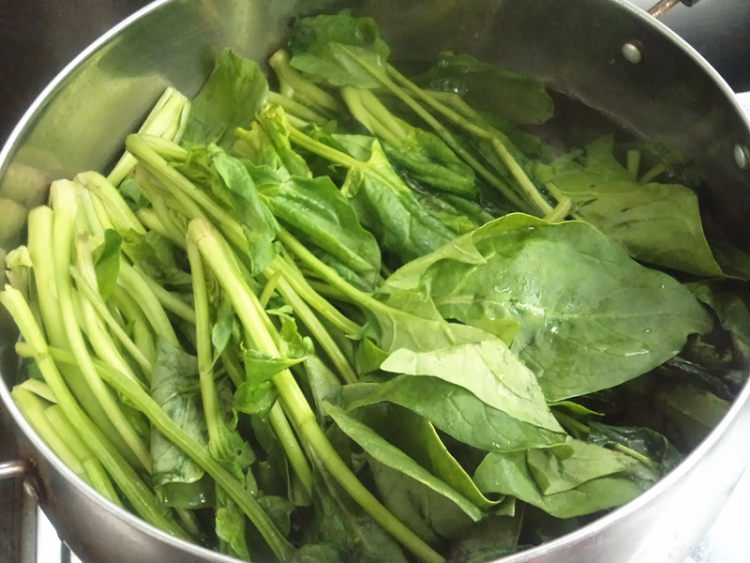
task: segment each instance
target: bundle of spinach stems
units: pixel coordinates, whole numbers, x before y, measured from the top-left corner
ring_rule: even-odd
[[[8,284],[0,296],[19,328],[23,378],[11,394],[35,430],[68,467],[103,496],[171,534],[244,559],[311,561],[483,561],[512,553],[564,533],[639,495],[675,466],[723,415],[744,381],[743,368],[750,352],[750,316],[741,291],[748,258],[727,243],[706,242],[691,167],[666,151],[604,135],[565,153],[529,131],[554,117],[554,101],[541,83],[464,55],[444,52],[435,66],[409,79],[388,62],[389,50],[373,20],[340,13],[297,20],[287,48],[270,57],[275,92],[257,63],[226,50],[194,100],[168,88],[138,132],[127,137],[127,151],[107,177],[91,171],[52,184],[48,204],[29,212],[27,241],[6,258]]]

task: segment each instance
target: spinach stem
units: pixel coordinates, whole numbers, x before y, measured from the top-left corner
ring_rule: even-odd
[[[165,310],[170,312],[182,319],[191,324],[195,324],[196,319],[194,310],[181,298],[166,289],[137,267],[136,268],[138,272],[145,283]]]
[[[179,346],[179,341],[172,325],[161,304],[139,270],[127,263],[125,259],[121,259],[118,282],[142,310],[146,319],[152,327],[154,332],[175,346]]]
[[[200,386],[209,437],[209,449],[215,457],[226,458],[231,452],[222,451],[221,425],[223,426],[214,379],[208,294],[203,264],[199,250],[194,241],[188,237],[186,246],[190,265],[193,285],[196,319],[196,347],[198,359]],[[271,409],[269,418],[291,464],[309,494],[312,490],[312,472],[281,408],[277,401]]]
[[[53,265],[57,295],[58,313],[62,318],[68,345],[78,361],[78,365],[89,387],[127,446],[129,450],[146,470],[150,472],[152,463],[149,450],[122,411],[113,394],[105,385],[94,368],[92,359],[78,324],[77,308],[69,273],[74,232],[76,209],[75,189],[73,183],[68,181],[58,181],[52,184],[50,199],[53,207],[53,215],[51,259]]]
[[[203,210],[219,225],[227,238],[241,250],[247,251],[247,241],[240,225],[206,193],[198,188],[178,171],[169,166],[162,156],[157,153],[149,143],[138,135],[131,134],[127,137],[126,146],[144,168],[156,177],[169,191],[176,198],[180,196],[185,208],[192,211],[185,214],[192,219],[203,215],[195,206]]]
[[[67,419],[82,435],[91,449],[136,511],[148,522],[178,537],[189,539],[189,535],[163,511],[163,507],[157,501],[146,485],[121,454],[112,446],[96,424],[84,412],[68,389],[53,359],[49,348],[42,332],[35,320],[28,305],[19,291],[10,286],[0,293],[0,301],[10,313],[18,327],[25,341],[16,344],[16,352],[23,357],[33,357],[45,381],[50,387]],[[69,361],[68,365],[77,365],[77,359],[69,352],[63,352]],[[123,381],[128,382],[127,378],[122,377]]]
[[[544,219],[550,223],[563,221],[570,213],[572,206],[570,198],[564,196],[564,197],[558,199],[558,203],[557,206],[545,215]]]
[[[640,183],[648,183],[655,179],[660,175],[666,171],[666,166],[660,162],[655,165],[650,169],[643,174],[639,180]]]
[[[356,168],[362,165],[362,162],[346,154],[320,142],[306,135],[291,125],[288,129],[290,140],[304,149],[314,153],[330,161],[348,168]]]
[[[309,107],[302,104],[292,97],[290,97],[271,91],[268,95],[268,102],[282,107],[288,116],[294,116],[308,122],[315,123],[321,125],[326,123],[329,120],[324,116]]]
[[[400,147],[404,138],[407,134],[404,128],[398,123],[396,119],[379,101],[372,93],[367,90],[345,87],[341,89],[341,94],[351,114],[373,134],[387,143],[395,147]]]
[[[142,224],[149,230],[157,233],[167,239],[180,248],[184,248],[184,241],[179,235],[179,231],[174,230],[170,224],[162,220],[161,216],[155,211],[156,203],[152,201],[152,208],[146,208],[138,209],[136,213]],[[159,199],[163,206],[163,199],[159,197]]]
[[[478,161],[454,136],[451,132],[411,96],[390,79],[387,73],[382,71],[368,61],[358,56],[346,47],[339,45],[342,50],[366,70],[385,87],[395,95],[424,121],[470,166],[487,181],[497,189],[507,200],[523,210],[527,207],[522,200],[499,178]],[[440,104],[444,108],[452,113],[473,133],[483,139],[492,140],[493,136],[487,131],[474,125],[463,119],[448,108]],[[424,93],[404,77],[399,75],[423,95]]]
[[[320,260],[294,237],[282,228],[276,236],[288,250],[309,267],[326,282],[354,302],[372,310],[381,310],[389,309],[388,306],[374,299],[371,295],[356,288],[341,278],[335,270]]]
[[[286,279],[279,279],[279,290],[283,298],[294,310],[301,320],[305,324],[327,355],[345,383],[355,383],[358,379],[356,374],[341,350],[324,326],[300,296],[294,290]]]
[[[563,426],[566,427],[586,436],[591,432],[591,428],[568,414],[555,410],[554,415]],[[650,467],[654,468],[658,467],[657,463],[652,459],[645,455],[622,444],[617,442],[613,442],[612,448]]]
[[[223,423],[218,403],[218,399],[214,378],[209,304],[207,287],[202,262],[196,246],[188,240],[187,251],[191,273],[194,299],[195,315],[195,342],[202,402],[207,427],[209,451],[216,457],[221,457],[219,450],[221,442],[221,427]]]
[[[70,447],[81,462],[92,487],[109,500],[119,506],[123,506],[106,471],[74,427],[69,422],[60,406],[56,404],[46,408],[44,414],[47,419],[60,435],[65,437],[66,445]]]
[[[409,91],[457,125],[476,137],[489,140],[496,152],[517,182],[528,200],[543,216],[551,211],[551,207],[541,195],[537,188],[509,151],[499,132],[490,128],[483,128],[468,120],[416,85],[390,65],[387,65],[387,72]],[[369,62],[358,59],[360,64]]]
[[[117,339],[141,368],[148,379],[153,368],[153,364],[129,336],[125,332],[102,300],[101,296],[82,275],[77,268],[71,266],[70,273],[76,283],[78,289],[94,308],[98,314],[104,321]]]
[[[313,484],[313,474],[309,463],[297,440],[297,439],[280,402],[276,401],[270,410],[268,415],[269,421],[283,448],[289,462],[307,494],[312,496]]]
[[[34,430],[50,448],[70,470],[86,482],[90,484],[81,460],[67,443],[67,437],[63,438],[45,416],[45,403],[35,394],[21,387],[15,387],[11,392],[11,396],[21,412]]]
[[[357,503],[378,523],[418,557],[426,561],[443,561],[442,557],[426,544],[407,527],[392,515],[359,481],[339,456],[318,424],[315,415],[291,372],[285,369],[274,376],[273,380],[283,403],[303,441],[315,454],[327,469]],[[209,222],[202,220],[192,220],[188,228],[188,235],[199,248],[204,259],[228,295],[240,319],[259,350],[275,357],[279,356],[276,340],[265,328],[266,324],[259,318],[265,314],[256,297],[240,276],[238,271],[224,253],[225,245],[220,243],[218,233]]]
[[[145,234],[145,229],[118,190],[107,181],[104,177],[94,171],[89,171],[78,174],[75,178],[76,183],[80,184],[93,193],[102,203],[109,217],[118,232],[125,232],[132,230],[139,234]]]
[[[300,274],[293,265],[289,264],[284,258],[277,257],[268,268],[271,271],[278,270],[294,291],[299,295],[314,309],[334,326],[349,336],[353,336],[360,333],[361,327],[346,317],[313,289],[303,275]]]
[[[289,65],[289,54],[283,49],[273,54],[269,59],[269,63],[279,79],[281,94],[290,98],[301,98],[306,100],[316,107],[335,115],[341,112],[342,108],[340,102],[327,92],[305,78]]]
[[[279,559],[284,560],[291,554],[291,547],[253,496],[244,488],[244,484],[238,481],[216,460],[212,456],[209,450],[180,428],[142,388],[102,363],[97,362],[97,369],[110,385],[125,397],[134,407],[145,415],[156,429],[191,458],[216,481],[217,485],[221,487],[243,511],[253,523]],[[75,357],[67,351],[54,348],[46,348],[43,355],[48,359],[63,363],[75,363]],[[31,349],[26,347],[22,342],[16,345],[16,352],[23,357],[35,352]]]
[[[121,313],[132,327],[132,339],[135,345],[152,366],[156,357],[156,351],[155,336],[151,329],[151,326],[146,318],[144,313],[132,297],[120,286],[115,286],[111,299]],[[144,372],[145,378],[150,379],[150,372]]]
[[[637,181],[639,172],[642,153],[638,149],[627,150],[626,161],[626,167],[633,181]]]

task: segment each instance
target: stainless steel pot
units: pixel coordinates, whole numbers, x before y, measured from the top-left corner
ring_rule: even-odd
[[[713,189],[706,204],[722,217],[723,227],[740,244],[750,208],[750,125],[729,88],[698,54],[663,25],[621,0],[579,0],[575,2],[484,0],[360,1],[316,0],[158,0],[112,29],[69,64],[32,104],[0,153],[0,195],[29,207],[41,202],[50,179],[105,166],[121,151],[123,137],[136,127],[161,90],[170,84],[192,95],[208,74],[215,54],[226,45],[261,61],[283,42],[289,20],[299,15],[348,7],[377,18],[400,61],[429,61],[440,50],[451,47],[541,78],[642,136],[680,148],[697,161]],[[750,387],[746,387],[722,422],[681,465],[641,497],[572,534],[507,559],[511,561],[679,561],[711,519],[750,458],[745,439],[750,433]],[[62,537],[83,559],[93,561],[234,561],[168,536],[106,501],[79,480],[45,446],[15,408],[7,390],[16,377],[16,360],[12,353],[13,330],[6,320],[0,336],[2,367],[0,396],[17,425],[22,462],[0,463],[0,475],[23,475]]]

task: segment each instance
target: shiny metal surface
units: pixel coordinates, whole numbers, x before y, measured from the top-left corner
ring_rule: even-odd
[[[27,464],[22,461],[10,461],[6,462],[0,463],[0,480],[24,476],[27,471]]]
[[[122,148],[122,138],[133,130],[165,85],[173,85],[189,95],[195,92],[210,69],[214,55],[225,45],[261,60],[282,42],[288,20],[296,15],[348,6],[377,18],[398,59],[412,63],[431,60],[440,49],[450,48],[502,63],[541,78],[643,136],[677,146],[695,158],[714,187],[708,204],[725,219],[727,231],[741,242],[750,208],[750,176],[736,165],[733,148],[738,144],[750,145],[750,127],[728,87],[709,66],[668,29],[621,0],[582,0],[575,2],[476,0],[472,2],[429,0],[407,3],[392,0],[343,2],[332,0],[159,0],[109,32],[67,67],[33,104],[0,153],[0,195],[29,206],[42,200],[49,179],[85,169],[105,167]],[[749,388],[745,389],[721,424],[680,467],[640,498],[571,535],[513,557],[507,561],[679,561],[716,512],[750,456],[745,444],[750,429]],[[84,559],[99,561],[233,561],[167,536],[103,500],[74,477],[39,440],[12,404],[6,384],[13,384],[15,360],[7,345],[14,339],[7,329],[0,342],[4,342],[0,395],[18,426],[21,459],[32,461],[34,478],[44,485],[40,501],[61,534]],[[623,43],[637,40],[643,48],[642,64],[632,65],[619,54]]]
[[[655,18],[659,18],[664,15],[670,10],[682,1],[680,0],[659,0],[655,5],[648,9],[648,13]]]

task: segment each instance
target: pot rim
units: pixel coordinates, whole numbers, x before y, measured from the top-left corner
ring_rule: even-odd
[[[549,554],[559,548],[584,541],[615,525],[621,520],[654,502],[667,490],[689,473],[719,442],[738,418],[740,412],[747,407],[750,397],[750,380],[744,386],[721,421],[681,463],[649,489],[631,501],[613,510],[604,516],[574,531],[548,542],[498,560],[511,563],[531,560]],[[241,561],[168,534],[125,509],[114,504],[95,491],[70,470],[52,451],[36,433],[16,406],[4,379],[0,375],[0,398],[21,432],[55,469],[78,490],[105,510],[123,520],[140,531],[157,539],[180,547],[190,554],[221,563],[237,563]],[[4,176],[19,142],[30,125],[61,88],[66,80],[77,71],[79,67],[128,27],[175,0],[154,0],[113,26],[90,44],[74,58],[44,87],[18,121],[0,150],[0,178]],[[692,59],[720,90],[746,128],[750,133],[750,115],[744,111],[733,91],[722,77],[690,44],[660,21],[626,0],[607,0],[641,21],[642,25],[651,26],[682,50],[684,54]]]

